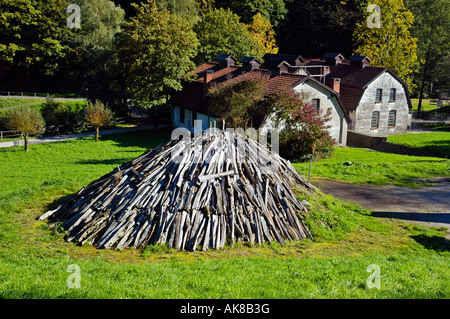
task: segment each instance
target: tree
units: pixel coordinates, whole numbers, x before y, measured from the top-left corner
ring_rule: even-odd
[[[100,127],[108,126],[111,122],[113,118],[112,111],[100,101],[96,100],[94,103],[90,102],[87,106],[85,112],[85,119],[88,124],[92,125],[95,129],[95,141],[98,142],[99,132]]]
[[[22,85],[24,76],[28,85],[31,84],[32,67],[38,73],[45,75],[51,75],[55,74],[59,67],[62,60],[66,55],[68,49],[68,45],[67,41],[71,34],[71,30],[66,25],[66,19],[65,12],[66,4],[64,0],[1,0],[0,5],[0,62],[5,70],[11,70],[14,79],[20,79],[15,75],[19,73],[22,77],[20,80]],[[7,81],[11,83],[11,77]]]
[[[128,91],[138,101],[145,105],[154,100],[160,99],[172,90],[182,90],[182,80],[193,80],[195,76],[192,71],[196,67],[192,60],[197,53],[198,41],[189,23],[180,17],[167,11],[158,10],[154,1],[148,4],[134,5],[137,11],[136,16],[132,17],[124,26],[118,41],[118,52]]]
[[[256,115],[260,115],[261,111],[259,107],[262,103],[266,92],[265,85],[268,81],[268,77],[259,73],[249,72],[238,77],[215,85],[209,90],[208,94],[211,110],[216,114],[220,114],[220,119],[224,120],[228,126],[236,128],[240,127],[244,129],[252,125],[252,121]]]
[[[6,126],[11,130],[17,133],[21,133],[24,137],[25,151],[29,151],[28,144],[28,137],[31,135],[35,135],[42,134],[45,130],[45,123],[40,111],[29,106],[18,106],[20,107],[15,107],[8,111],[6,119]]]
[[[179,16],[190,23],[192,26],[200,20],[199,9],[199,5],[196,0],[158,0],[156,2],[158,9],[162,11],[167,10],[174,14]]]
[[[304,57],[321,57],[327,52],[338,52],[347,57],[353,52],[353,32],[357,23],[362,17],[362,5],[368,0],[348,0],[344,1],[328,0],[302,0],[300,5],[299,1],[286,1],[286,8],[287,12],[286,16],[275,28],[277,35],[277,43],[281,52],[293,54],[300,54]]]
[[[201,21],[196,24],[194,28],[200,43],[200,45],[196,59],[196,64],[201,64],[211,60],[222,53],[232,54],[239,59],[245,56],[258,56],[258,45],[248,30],[246,25],[240,22],[240,17],[228,9],[214,9],[203,15]]]
[[[288,88],[270,97],[269,105],[272,112],[275,124],[279,131],[279,147],[281,156],[291,161],[297,161],[304,160],[306,155],[312,155],[317,159],[331,156],[333,152],[333,147],[335,143],[327,130],[326,122],[330,119],[330,110],[322,116],[311,104],[306,102],[307,98],[290,88]]]
[[[252,23],[247,27],[250,33],[258,45],[258,52],[257,56],[262,56],[266,53],[272,53],[274,54],[278,53],[278,47],[276,46],[275,33],[269,19],[263,16],[258,12],[253,18]]]
[[[116,36],[121,30],[121,25],[124,21],[125,11],[109,0],[66,0],[67,2],[79,5],[81,12],[81,29],[74,29],[75,36],[71,38],[70,43],[72,50],[69,55],[64,70],[73,80],[77,81],[84,91],[88,88],[89,96],[93,98],[97,97],[101,98],[110,97],[117,94],[116,90],[120,90],[117,86],[119,74],[118,69],[118,59],[115,50],[114,41]]]
[[[251,23],[253,18],[255,14],[259,13],[267,19],[268,19],[273,26],[278,26],[279,22],[284,19],[288,11],[286,7],[286,3],[290,0],[249,0],[245,1],[237,0],[216,0],[215,4],[217,8],[222,8],[229,9],[241,17],[242,21],[243,22],[248,24]]]
[[[414,81],[418,88],[418,94],[419,98],[418,111],[421,111],[422,101],[425,91],[426,85],[434,84],[435,90],[444,89],[448,88],[448,55],[450,51],[450,43],[448,34],[450,27],[450,2],[438,0],[409,0],[404,3],[413,12],[415,19],[411,31],[414,36],[418,38],[418,56],[419,64],[414,75]],[[447,62],[447,68],[444,66]]]
[[[366,13],[365,17],[362,21],[358,23],[354,33],[356,48],[354,53],[368,56],[372,61],[371,65],[388,67],[398,76],[405,81],[411,91],[412,85],[412,73],[417,63],[417,39],[412,36],[410,30],[414,20],[413,14],[404,7],[403,0],[374,0],[373,3],[378,5],[381,9],[381,28],[370,28],[367,24],[367,19],[371,13]]]

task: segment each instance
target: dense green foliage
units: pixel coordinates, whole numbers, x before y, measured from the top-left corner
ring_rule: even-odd
[[[448,1],[434,0],[403,0],[379,0],[382,10],[383,27],[379,29],[366,27],[368,0],[303,0],[300,6],[296,1],[286,0],[267,1],[263,0],[240,1],[202,0],[136,0],[138,8],[149,6],[158,12],[154,17],[142,18],[142,12],[126,0],[68,0],[46,1],[3,0],[0,5],[0,86],[4,90],[49,92],[69,92],[92,98],[109,99],[136,97],[156,98],[179,88],[179,80],[189,80],[188,72],[198,65],[212,59],[224,52],[240,57],[247,55],[261,57],[266,52],[300,54],[304,57],[320,57],[327,52],[341,52],[346,58],[355,53],[371,56],[374,64],[389,67],[410,85],[413,96],[434,97],[448,87],[448,31],[449,18]],[[149,44],[150,38],[140,34],[138,38],[146,39],[146,45],[137,45],[130,30],[132,24],[141,26],[148,31],[155,24],[163,28],[151,32],[153,40],[158,40],[162,45]],[[81,29],[70,29],[65,25],[70,13],[66,9],[69,4],[78,4],[81,10]],[[149,70],[157,75],[148,79],[136,80],[137,70]],[[176,40],[176,45],[163,40],[168,38]],[[132,66],[131,57],[139,62]],[[148,88],[139,91],[135,86]]]
[[[200,44],[195,62],[199,64],[212,60],[220,54],[225,53],[234,55],[238,60],[245,56],[256,56],[258,53],[258,45],[248,30],[246,25],[240,22],[240,17],[228,9],[213,9],[202,16],[201,21],[196,24],[194,29],[197,34]]]
[[[419,97],[419,102],[418,111],[422,111],[422,98],[426,98],[432,95],[436,96],[436,93],[448,90],[448,85],[450,82],[449,69],[450,71],[450,39],[449,35],[450,25],[450,2],[439,0],[406,0],[405,2],[414,15],[414,23],[411,32],[418,40],[418,53],[419,65],[414,74],[414,82],[416,86],[415,95]]]
[[[121,60],[122,70],[127,83],[127,91],[133,95],[135,99],[144,105],[152,101],[162,98],[171,90],[182,90],[182,80],[192,79],[192,71],[195,66],[192,60],[195,55],[198,44],[197,38],[190,24],[179,16],[168,11],[159,11],[154,3],[136,6],[137,15],[125,24],[119,39],[119,49],[118,53]]]

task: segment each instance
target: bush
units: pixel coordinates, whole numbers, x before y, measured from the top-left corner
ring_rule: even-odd
[[[23,135],[25,143],[25,151],[28,151],[28,135],[37,135],[43,133],[45,130],[45,122],[39,110],[28,106],[18,106],[13,108],[7,112],[6,120],[7,124],[7,128]]]
[[[315,159],[325,158],[331,156],[333,152],[335,143],[328,132],[325,124],[330,118],[330,109],[325,114],[321,114],[310,104],[305,102],[307,99],[291,89],[279,93],[270,98],[274,109],[276,126],[280,128],[279,135],[279,147],[281,156],[291,161],[301,161],[305,160],[312,154]]]
[[[42,114],[45,121],[47,125],[47,132],[52,133],[70,133],[75,131],[82,130],[84,127],[83,110],[84,108],[82,104],[65,104],[61,102],[54,101],[53,99],[48,99],[41,109]]]
[[[96,100],[94,103],[90,102],[89,103],[85,110],[84,117],[87,124],[92,125],[95,129],[96,134],[95,135],[95,141],[98,142],[99,132],[99,127],[104,127],[110,125],[113,119],[113,114],[111,110],[100,101]]]

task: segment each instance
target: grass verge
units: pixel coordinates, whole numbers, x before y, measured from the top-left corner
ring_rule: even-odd
[[[410,147],[420,149],[426,151],[448,155],[450,155],[450,132],[431,132],[429,133],[405,134],[394,135],[388,136],[388,142],[396,144],[404,145]]]
[[[312,177],[318,177],[339,180],[351,183],[367,183],[377,185],[417,186],[420,185],[412,180],[415,178],[449,176],[450,160],[448,159],[432,157],[422,157],[385,153],[364,149],[348,147],[337,147],[332,158],[324,159],[312,163]],[[293,163],[294,167],[302,174],[308,176],[309,162],[304,163]]]

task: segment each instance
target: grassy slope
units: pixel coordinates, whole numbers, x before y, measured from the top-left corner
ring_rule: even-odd
[[[42,145],[32,145],[29,153],[13,149],[0,150],[0,176],[3,187],[0,192],[0,297],[9,298],[324,298],[328,297],[351,298],[450,298],[449,253],[441,249],[443,230],[408,225],[395,221],[374,219],[368,212],[327,195],[300,194],[300,198],[308,200],[313,206],[307,216],[306,221],[316,241],[293,242],[283,246],[278,244],[248,247],[242,245],[220,251],[196,252],[174,252],[163,248],[149,247],[143,251],[130,249],[120,252],[96,249],[88,245],[81,247],[65,242],[61,234],[47,230],[46,223],[35,219],[44,211],[55,206],[58,200],[106,173],[123,161],[131,159],[167,138],[167,134],[134,133],[103,137],[97,145],[90,139]],[[81,289],[70,289],[65,285],[69,274],[66,267],[75,263],[81,267]],[[381,289],[367,289],[366,280],[370,274],[366,270],[372,263],[381,267]]]
[[[411,134],[407,134],[393,135],[388,137],[388,142],[404,145],[410,147],[421,149],[428,151],[440,153],[450,155],[450,132],[432,132],[430,133]]]
[[[384,153],[363,149],[346,147],[336,149],[333,157],[312,163],[312,177],[320,177],[340,180],[353,183],[367,183],[379,185],[386,185],[391,184],[403,186],[414,186],[415,184],[410,179],[415,178],[445,176],[449,176],[450,160],[441,158],[429,157],[419,157],[394,154]],[[295,163],[294,166],[301,174],[307,176],[309,163]]]

